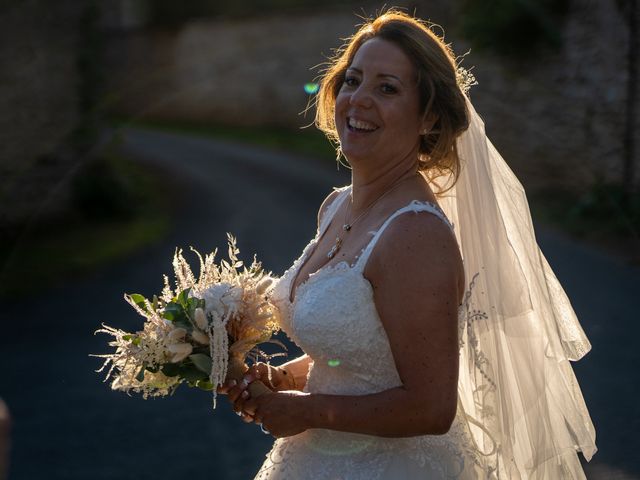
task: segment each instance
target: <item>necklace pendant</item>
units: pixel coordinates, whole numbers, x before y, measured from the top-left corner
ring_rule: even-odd
[[[331,259],[335,256],[341,247],[341,245],[342,241],[340,237],[336,237],[336,240],[334,244],[330,250],[327,254],[327,258]]]
[[[348,231],[352,230],[351,229],[351,224],[347,223],[346,222],[343,226],[343,230]]]

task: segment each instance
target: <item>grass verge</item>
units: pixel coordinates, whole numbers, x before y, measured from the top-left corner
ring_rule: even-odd
[[[103,157],[79,174],[71,187],[72,207],[54,223],[38,224],[22,227],[11,240],[0,241],[0,297],[19,297],[38,288],[60,285],[72,279],[100,268],[162,238],[167,232],[171,224],[171,211],[161,193],[164,182],[161,175],[118,155],[110,154]]]
[[[585,192],[580,194],[561,190],[545,190],[530,194],[529,199],[532,215],[536,223],[559,230],[572,237],[604,249],[634,264],[640,264],[640,191],[627,198],[623,194],[621,186],[597,183]]]

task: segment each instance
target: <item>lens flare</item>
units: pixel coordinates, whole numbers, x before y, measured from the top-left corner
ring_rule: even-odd
[[[306,83],[304,86],[304,90],[307,94],[311,95],[317,93],[319,86],[317,83],[309,82],[311,83]]]
[[[330,367],[338,367],[340,364],[341,363],[340,360],[336,359],[330,359],[332,360],[328,360],[328,362],[327,362]]]

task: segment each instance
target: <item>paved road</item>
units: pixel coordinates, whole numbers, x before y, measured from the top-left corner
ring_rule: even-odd
[[[272,441],[254,426],[241,424],[224,402],[213,415],[206,393],[185,389],[170,398],[146,401],[110,391],[93,370],[99,365],[97,359],[87,357],[88,353],[105,351],[105,338],[91,335],[101,322],[134,330],[140,320],[121,299],[123,291],[151,294],[161,289],[161,274],[170,272],[170,260],[175,246],[194,246],[202,251],[225,246],[225,231],[235,233],[246,259],[255,252],[268,269],[280,274],[298,254],[315,230],[315,210],[332,185],[347,184],[348,176],[337,174],[333,165],[322,166],[318,161],[220,142],[142,130],[128,130],[123,147],[141,161],[170,172],[171,181],[165,192],[179,203],[181,213],[175,230],[169,237],[126,260],[55,290],[41,291],[34,285],[33,299],[4,302],[0,311],[0,395],[7,401],[14,417],[11,479],[190,479],[240,480],[252,477]],[[640,283],[640,271],[549,231],[541,231],[538,236],[542,247],[568,293],[595,348],[575,367],[596,426],[600,451],[588,469],[590,478],[640,478],[639,432],[640,418],[636,365],[640,364],[640,349],[636,345],[640,327],[637,321],[635,291]]]

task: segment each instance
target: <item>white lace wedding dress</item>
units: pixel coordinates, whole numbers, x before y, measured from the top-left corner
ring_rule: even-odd
[[[399,215],[414,212],[420,215],[435,215],[452,227],[437,205],[415,201],[391,215],[376,233],[353,265],[343,262],[323,268],[298,287],[293,303],[289,299],[291,284],[298,270],[330,222],[335,212],[348,193],[346,188],[329,207],[316,236],[307,246],[301,256],[281,278],[274,291],[274,299],[282,314],[283,329],[313,360],[305,388],[306,392],[341,395],[359,395],[375,393],[401,385],[387,337],[375,307],[372,288],[363,273],[368,258],[387,226]],[[489,478],[463,418],[461,407],[449,432],[444,435],[401,438],[388,438],[318,429],[310,429],[298,435],[277,440],[255,479],[260,480],[361,480],[464,479]]]

